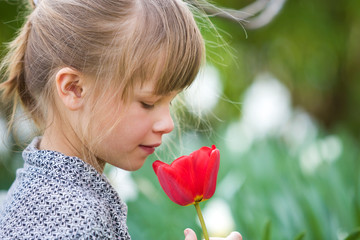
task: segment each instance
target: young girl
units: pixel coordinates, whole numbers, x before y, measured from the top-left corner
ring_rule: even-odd
[[[17,172],[17,176],[0,211],[0,239],[130,239],[126,223],[127,206],[123,203],[102,173],[106,162],[131,172],[139,169],[147,158],[161,143],[163,135],[171,132],[174,126],[169,110],[172,99],[182,90],[192,83],[204,58],[204,46],[202,37],[186,4],[180,0],[38,0],[30,3],[33,9],[16,39],[10,45],[9,52],[2,64],[7,79],[0,85],[5,100],[12,100],[15,107],[18,101],[38,126],[43,136],[35,138],[23,152],[24,167]],[[193,240],[197,237],[191,229],[185,229],[186,239]],[[228,239],[242,239],[238,233],[233,233]]]

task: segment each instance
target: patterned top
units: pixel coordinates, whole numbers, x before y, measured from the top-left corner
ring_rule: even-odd
[[[23,152],[23,156],[25,163],[23,168],[18,170],[16,179],[9,191],[6,199],[0,209],[0,239],[112,239],[131,240],[126,224],[127,212],[127,206],[120,199],[116,192],[109,183],[105,176],[101,175],[90,165],[78,158],[66,156],[58,152],[36,149],[41,138],[35,138],[32,142]]]

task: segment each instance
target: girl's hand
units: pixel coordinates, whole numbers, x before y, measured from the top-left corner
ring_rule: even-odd
[[[240,233],[236,232],[232,232],[230,235],[225,238],[210,238],[210,240],[242,240],[242,237]],[[195,233],[192,229],[188,228],[184,230],[185,240],[197,240],[196,234]]]

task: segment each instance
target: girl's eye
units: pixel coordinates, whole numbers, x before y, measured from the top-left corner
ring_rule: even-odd
[[[148,104],[144,102],[141,102],[142,107],[146,109],[153,109],[154,107],[154,105],[152,104]]]

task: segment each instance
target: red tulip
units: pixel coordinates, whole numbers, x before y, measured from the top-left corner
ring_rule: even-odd
[[[183,206],[194,204],[202,227],[205,239],[209,240],[209,238],[203,217],[199,206],[199,202],[204,201],[212,197],[216,188],[216,183],[220,160],[220,154],[218,149],[213,144],[212,148],[207,147],[203,147],[187,156],[183,156],[173,161],[170,165],[158,160],[153,163],[153,168],[164,191],[171,200],[176,203]]]
[[[153,163],[153,168],[163,189],[169,198],[174,202],[180,205],[184,206],[207,200],[213,196],[216,188],[216,183],[220,160],[220,154],[218,149],[213,144],[212,148],[207,147],[203,147],[187,156],[183,156],[173,161],[170,165],[158,160]]]

